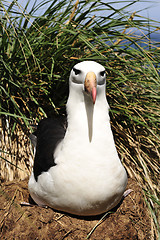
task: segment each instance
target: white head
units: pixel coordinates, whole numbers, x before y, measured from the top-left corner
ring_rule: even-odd
[[[103,94],[104,97],[105,93],[106,77],[106,76],[104,67],[98,63],[93,61],[84,61],[75,65],[71,71],[70,76],[70,92],[71,96],[73,94],[76,100],[77,97],[85,99],[84,98],[84,96],[89,96],[93,103],[94,104],[97,96]],[[74,95],[72,90],[74,90],[75,94]]]

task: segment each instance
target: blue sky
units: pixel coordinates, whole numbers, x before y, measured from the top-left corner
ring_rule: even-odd
[[[160,22],[160,1],[156,0],[158,1],[151,1],[153,0],[146,2],[138,2],[132,7],[133,9],[129,8],[133,11],[136,11],[144,9],[146,10],[141,11],[140,14],[141,15],[145,17],[149,17],[149,18]]]
[[[152,19],[160,22],[160,0],[154,0],[156,1],[148,0],[149,1],[145,0],[142,3],[142,0],[139,1],[141,2],[138,2],[132,5],[133,6],[127,9],[132,12],[136,11],[136,12],[143,9],[146,9],[142,11],[141,10],[140,15],[151,18]],[[117,7],[122,6],[126,4],[127,2],[126,0],[124,3],[118,4],[115,0],[114,7],[119,8]],[[26,6],[25,5],[27,1],[27,0],[20,0],[18,1],[22,6]],[[41,2],[41,0],[36,1],[39,2]],[[111,1],[107,0],[105,1],[109,2]],[[35,0],[31,1],[33,3],[34,1]],[[72,2],[76,2],[76,0],[75,1]],[[122,0],[120,1],[124,2]],[[47,6],[46,7],[47,9]]]

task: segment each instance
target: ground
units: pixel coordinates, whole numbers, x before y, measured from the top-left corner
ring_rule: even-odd
[[[26,180],[19,182],[12,181],[3,184],[0,191],[0,218],[1,226],[0,239],[15,239],[28,240],[36,239],[45,240],[52,239],[56,240],[69,239],[73,239],[110,240],[130,239],[134,240],[138,239],[142,240],[151,239],[151,221],[148,210],[145,203],[142,191],[137,182],[133,179],[129,178],[128,184],[127,188],[131,188],[133,191],[114,209],[105,215],[105,213],[99,216],[93,217],[82,217],[74,216],[64,213],[57,212],[50,208],[44,208],[36,206],[23,206],[19,204],[23,201],[28,202],[29,200],[29,194],[27,186],[28,180]]]

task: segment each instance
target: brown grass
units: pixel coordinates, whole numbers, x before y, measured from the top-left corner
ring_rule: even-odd
[[[32,166],[33,164],[33,158],[29,137],[23,132],[18,124],[12,133],[10,128],[7,127],[9,123],[5,124],[1,120],[0,131],[0,150],[1,148],[0,156],[1,160],[0,161],[0,176],[1,182],[7,181],[11,181],[15,179],[19,179],[20,180],[24,179],[28,176],[30,175]]]

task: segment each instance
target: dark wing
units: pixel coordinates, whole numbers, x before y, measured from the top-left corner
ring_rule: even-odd
[[[35,134],[37,138],[36,148],[36,152],[34,162],[33,171],[36,182],[37,180],[39,175],[43,172],[48,171],[51,167],[56,165],[55,161],[54,160],[54,152],[56,148],[58,143],[63,139],[66,131],[62,122],[58,119],[53,119],[47,118],[42,120],[41,120],[39,124],[35,133]]]

